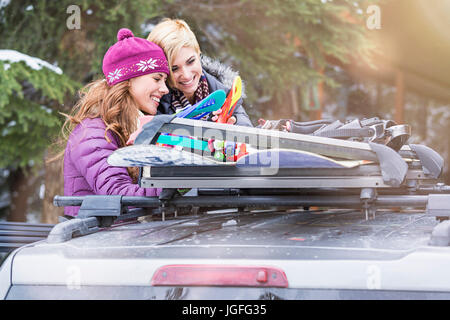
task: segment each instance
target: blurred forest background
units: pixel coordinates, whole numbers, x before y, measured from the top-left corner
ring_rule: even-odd
[[[233,0],[229,1],[207,0],[192,1],[174,0],[108,0],[59,0],[0,0],[0,220],[55,223],[62,210],[51,205],[54,195],[63,195],[61,163],[48,164],[49,148],[59,133],[64,119],[60,112],[69,113],[77,98],[77,90],[90,81],[101,77],[101,64],[104,53],[115,42],[118,29],[124,27],[131,29],[136,36],[146,38],[152,27],[164,17],[185,19],[198,37],[203,54],[221,61],[239,72],[246,86],[247,98],[244,106],[256,126],[258,118],[273,119],[288,118],[303,121],[325,118],[341,119],[378,117],[412,125],[411,142],[425,144],[439,152],[448,162],[450,150],[449,133],[450,107],[450,0]],[[447,166],[443,175],[446,183],[450,182]]]

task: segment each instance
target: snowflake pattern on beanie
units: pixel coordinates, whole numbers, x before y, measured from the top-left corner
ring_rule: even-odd
[[[112,83],[115,80],[119,80],[122,76],[121,72],[120,74],[121,69],[117,69],[113,72],[109,72],[109,74],[107,76],[108,80],[107,78],[108,83]]]
[[[103,62],[103,72],[107,81],[110,86],[123,81],[151,73],[161,72],[169,75],[169,69],[167,60],[162,49],[154,43],[138,37],[134,37],[133,33],[129,29],[123,28],[118,31],[117,37],[118,41],[114,45],[109,48],[104,57]]]
[[[151,57],[150,59],[146,61],[142,61],[142,60],[136,65],[139,66],[138,72],[139,71],[145,71],[148,69],[154,69],[158,66],[156,60],[153,60]]]

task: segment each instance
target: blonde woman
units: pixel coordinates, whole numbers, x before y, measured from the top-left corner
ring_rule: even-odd
[[[138,195],[155,196],[159,194],[160,190],[154,189],[144,189],[135,184],[136,172],[123,168],[110,166],[107,162],[107,157],[115,150],[125,145],[131,133],[137,129],[137,120],[140,114],[155,115],[157,111],[161,97],[169,92],[165,82],[169,73],[168,64],[162,49],[155,44],[141,38],[134,37],[131,31],[127,29],[120,29],[117,36],[118,40],[106,53],[103,60],[103,71],[105,78],[95,81],[84,88],[81,99],[74,108],[73,116],[69,117],[64,126],[70,133],[64,153],[64,194],[74,196],[98,194],[103,195]],[[75,207],[65,207],[65,215],[76,216],[79,208]]]
[[[227,92],[230,90],[233,80],[238,74],[229,68],[219,63],[201,55],[199,44],[194,34],[185,21],[181,20],[164,19],[163,21],[156,25],[149,35],[147,40],[157,44],[165,51],[169,63],[170,75],[168,81],[170,93],[162,98],[158,110],[162,114],[172,114],[178,109],[194,104],[201,100],[214,91],[221,89]],[[227,123],[246,126],[253,126],[242,105],[243,102],[241,98],[238,102],[233,115]],[[212,120],[216,122],[219,112],[215,112]]]

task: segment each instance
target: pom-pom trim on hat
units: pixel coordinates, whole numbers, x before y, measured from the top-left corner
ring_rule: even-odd
[[[126,38],[134,37],[134,35],[131,30],[130,30],[126,28],[123,28],[118,31],[117,36],[118,41],[120,41]]]

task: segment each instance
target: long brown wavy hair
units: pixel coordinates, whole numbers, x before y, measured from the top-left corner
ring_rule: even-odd
[[[68,115],[62,129],[67,138],[67,132],[71,132],[78,124],[86,118],[95,118],[100,117],[106,125],[105,138],[110,142],[107,136],[107,131],[111,131],[115,133],[120,141],[120,147],[125,146],[130,134],[136,130],[136,121],[138,117],[138,108],[134,100],[129,91],[130,84],[128,79],[113,86],[109,86],[105,80],[97,80],[90,83],[79,91],[80,99],[74,107],[72,111],[72,115]]]
[[[130,85],[129,79],[113,86],[109,86],[104,78],[91,82],[79,91],[80,98],[72,110],[71,115],[63,114],[66,118],[61,130],[62,136],[59,142],[58,142],[60,153],[48,161],[53,161],[62,158],[67,141],[74,128],[86,118],[96,118],[100,117],[104,122],[106,126],[105,133],[105,139],[109,142],[111,142],[107,135],[108,130],[112,132],[119,138],[119,147],[125,146],[127,141],[132,133],[137,129],[138,107],[129,91]],[[134,182],[137,180],[138,168],[129,168],[128,171]]]

